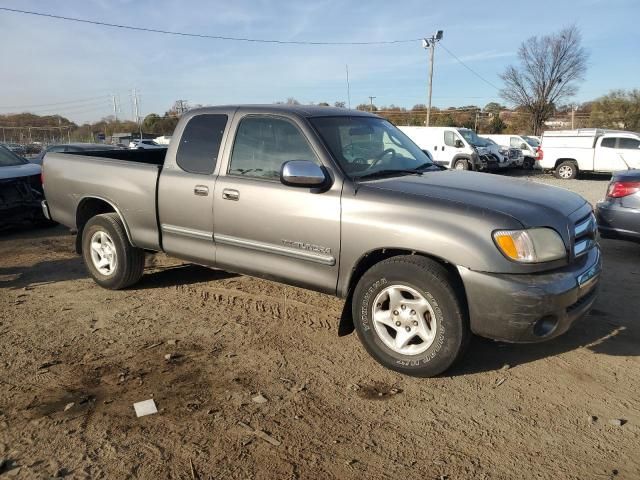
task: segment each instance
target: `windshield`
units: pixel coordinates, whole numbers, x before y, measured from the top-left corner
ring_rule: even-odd
[[[13,166],[22,165],[28,163],[26,160],[20,157],[5,147],[0,144],[0,167]]]
[[[415,169],[425,169],[434,165],[431,159],[401,131],[384,119],[372,117],[346,116],[336,117],[318,117],[310,119],[333,156],[345,172],[353,178],[368,176],[377,172],[400,173]]]
[[[488,143],[483,139],[477,136],[477,135],[474,131],[467,129],[458,129],[458,131],[464,138],[467,142],[473,146],[477,146],[482,147],[488,146]]]
[[[532,147],[536,148],[538,147],[540,143],[537,139],[530,137],[524,136],[525,141]]]

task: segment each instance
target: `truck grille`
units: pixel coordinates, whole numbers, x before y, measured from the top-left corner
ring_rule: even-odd
[[[597,223],[594,214],[590,213],[589,215],[576,222],[574,229],[574,244],[573,248],[574,258],[580,257],[588,252],[595,244],[596,239]]]
[[[509,159],[516,159],[520,156],[520,152],[519,150],[514,148],[510,148],[508,152],[508,155]]]

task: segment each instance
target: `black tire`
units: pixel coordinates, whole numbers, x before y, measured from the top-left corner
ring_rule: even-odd
[[[534,167],[535,162],[532,158],[528,157],[525,157],[523,164],[523,168],[527,170],[532,170]]]
[[[457,170],[470,170],[470,168],[468,160],[464,159],[459,159],[454,162],[453,168]]]
[[[132,246],[128,239],[124,226],[118,214],[114,213],[108,213],[95,216],[88,221],[82,232],[82,253],[85,265],[96,283],[106,289],[117,290],[128,287],[139,281],[143,274],[145,259],[144,250]],[[99,231],[106,233],[111,239],[115,248],[115,256],[117,260],[113,272],[107,275],[102,274],[93,263],[91,252],[91,239]]]
[[[352,313],[357,334],[366,349],[373,358],[385,367],[407,375],[419,377],[431,377],[442,373],[452,366],[464,353],[471,335],[466,305],[459,280],[454,277],[440,264],[430,259],[415,255],[393,257],[381,262],[366,272],[359,281],[354,291],[352,306]],[[434,313],[436,323],[435,338],[425,351],[414,355],[404,355],[387,346],[382,338],[376,331],[373,321],[374,303],[379,294],[389,287],[398,285],[408,287],[422,295],[430,304]]]
[[[557,165],[554,171],[554,176],[559,179],[567,180],[574,179],[578,176],[578,167],[575,161],[564,161]]]

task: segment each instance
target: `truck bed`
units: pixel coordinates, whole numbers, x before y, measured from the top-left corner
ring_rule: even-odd
[[[166,150],[110,150],[104,151],[69,153],[48,153],[43,163],[45,193],[50,206],[52,218],[61,223],[73,227],[77,225],[76,213],[81,203],[93,198],[105,201],[113,206],[121,215],[133,244],[138,247],[153,250],[160,250],[160,241],[157,220],[157,204],[156,197],[158,178],[164,162]]]

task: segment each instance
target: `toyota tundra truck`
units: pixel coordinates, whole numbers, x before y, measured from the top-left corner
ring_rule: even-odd
[[[423,151],[390,122],[370,113],[327,107],[273,105],[212,107],[192,110],[182,116],[167,150],[113,150],[86,154],[50,153],[44,159],[45,215],[77,232],[76,248],[97,285],[110,289],[132,288],[142,277],[147,253],[162,252],[183,260],[330,294],[344,299],[344,308],[336,327],[340,336],[356,331],[366,350],[383,366],[411,376],[432,376],[444,372],[462,355],[472,333],[505,342],[537,342],[557,337],[588,312],[595,300],[602,267],[592,208],[582,197],[559,188],[475,172],[451,170],[433,163]]]

